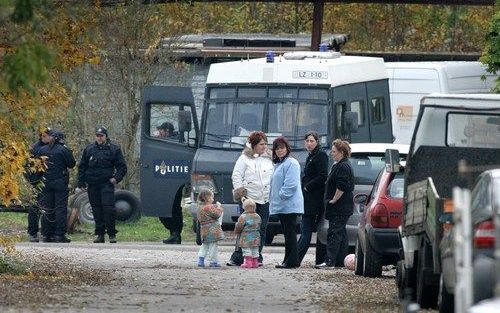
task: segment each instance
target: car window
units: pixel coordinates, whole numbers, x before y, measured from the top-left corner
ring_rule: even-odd
[[[491,187],[492,180],[490,180],[488,176],[484,176],[477,182],[471,194],[471,217],[473,224],[478,222],[483,221],[489,218],[493,215],[493,210],[491,202]]]
[[[385,166],[385,153],[358,152],[359,153],[353,153],[349,159],[351,164],[353,168],[354,176],[354,180],[355,184],[368,185],[373,185],[375,182],[379,173]],[[400,153],[400,161],[404,161],[406,159],[406,155]]]
[[[404,192],[404,174],[401,172],[395,174],[387,189],[387,195],[392,198],[400,199],[403,198]]]
[[[374,184],[378,174],[385,165],[384,158],[383,154],[378,155],[358,154],[354,155],[354,154],[350,157],[350,161],[353,168],[354,174],[354,180],[355,184],[359,184],[372,185]]]

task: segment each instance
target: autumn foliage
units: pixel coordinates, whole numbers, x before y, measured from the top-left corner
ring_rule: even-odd
[[[22,177],[29,154],[29,145],[37,139],[37,128],[42,125],[75,127],[74,120],[83,120],[87,114],[93,114],[77,108],[79,103],[74,95],[84,98],[85,90],[72,90],[73,86],[68,84],[68,77],[78,75],[80,70],[88,66],[104,77],[114,79],[114,101],[130,103],[123,111],[123,136],[121,142],[125,155],[130,156],[137,150],[136,133],[140,119],[138,106],[141,87],[155,80],[154,66],[158,66],[162,51],[158,48],[164,37],[176,38],[180,35],[228,32],[237,33],[311,33],[312,5],[307,3],[219,2],[200,2],[180,1],[173,3],[144,6],[142,1],[125,1],[113,7],[100,7],[100,1],[64,1],[0,0],[0,203],[9,204],[20,196]],[[328,33],[351,33],[351,39],[345,48],[349,50],[479,52],[483,50],[489,22],[497,10],[493,7],[365,4],[336,4],[325,4],[323,32]],[[484,57],[498,65],[498,19],[490,28],[489,54]],[[176,61],[167,55],[161,65]],[[77,155],[83,141],[72,147]],[[76,136],[71,136],[68,141],[71,148]],[[81,129],[72,133],[82,135]],[[79,79],[85,83],[86,76]],[[83,134],[90,133],[87,127]],[[104,106],[103,111],[112,109]]]

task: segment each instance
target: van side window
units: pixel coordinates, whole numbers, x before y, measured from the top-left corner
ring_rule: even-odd
[[[179,121],[178,119],[179,111],[183,110],[191,112],[190,107],[186,106],[178,105],[151,104],[150,111],[150,131],[149,136],[168,141],[182,143],[187,143],[194,144],[195,133],[193,127],[189,132],[179,133]]]
[[[351,102],[351,111],[353,112],[357,112],[358,114],[358,125],[363,125],[365,120],[365,116],[364,111],[365,113],[364,105],[364,101],[360,100],[356,100],[356,101]]]
[[[335,104],[335,116],[336,120],[335,127],[335,138],[340,138],[343,134],[343,125],[342,120],[344,112],[346,112],[346,103],[344,102],[340,102]]]
[[[373,122],[381,122],[386,120],[385,103],[384,98],[382,97],[376,97],[371,99],[372,107],[372,118]]]

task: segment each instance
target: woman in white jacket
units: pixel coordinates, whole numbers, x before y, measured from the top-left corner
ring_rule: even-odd
[[[269,194],[271,179],[273,171],[273,166],[271,153],[267,146],[267,138],[264,132],[258,131],[250,133],[245,148],[235,164],[232,175],[232,180],[234,191],[235,199],[240,201],[242,196],[252,199],[256,204],[256,212],[261,217],[259,257],[259,264],[261,267],[263,259],[261,252],[265,242],[266,230],[269,217]],[[231,265],[237,265],[232,259],[226,264]]]

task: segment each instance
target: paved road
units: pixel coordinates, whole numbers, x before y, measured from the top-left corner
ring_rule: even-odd
[[[48,288],[50,297],[29,306],[22,299],[14,303],[0,303],[0,312],[275,312],[348,312],[354,310],[362,312],[395,312],[399,310],[392,272],[380,279],[368,279],[357,277],[346,269],[317,270],[312,267],[314,249],[307,255],[302,268],[291,270],[275,269],[273,265],[283,260],[284,247],[265,247],[265,267],[257,269],[243,269],[224,266],[220,269],[198,268],[195,265],[198,246],[188,244],[169,246],[154,243],[142,244],[124,243],[99,245],[82,243],[60,244],[37,244],[21,243],[16,248],[29,258],[48,255],[64,260],[59,267],[67,264],[91,271],[95,276],[100,269],[107,273],[108,279],[94,285],[88,281],[80,286],[70,285],[59,288]],[[232,246],[221,246],[220,251],[221,262],[227,260],[232,252]],[[361,296],[365,289],[369,290],[366,295]]]

